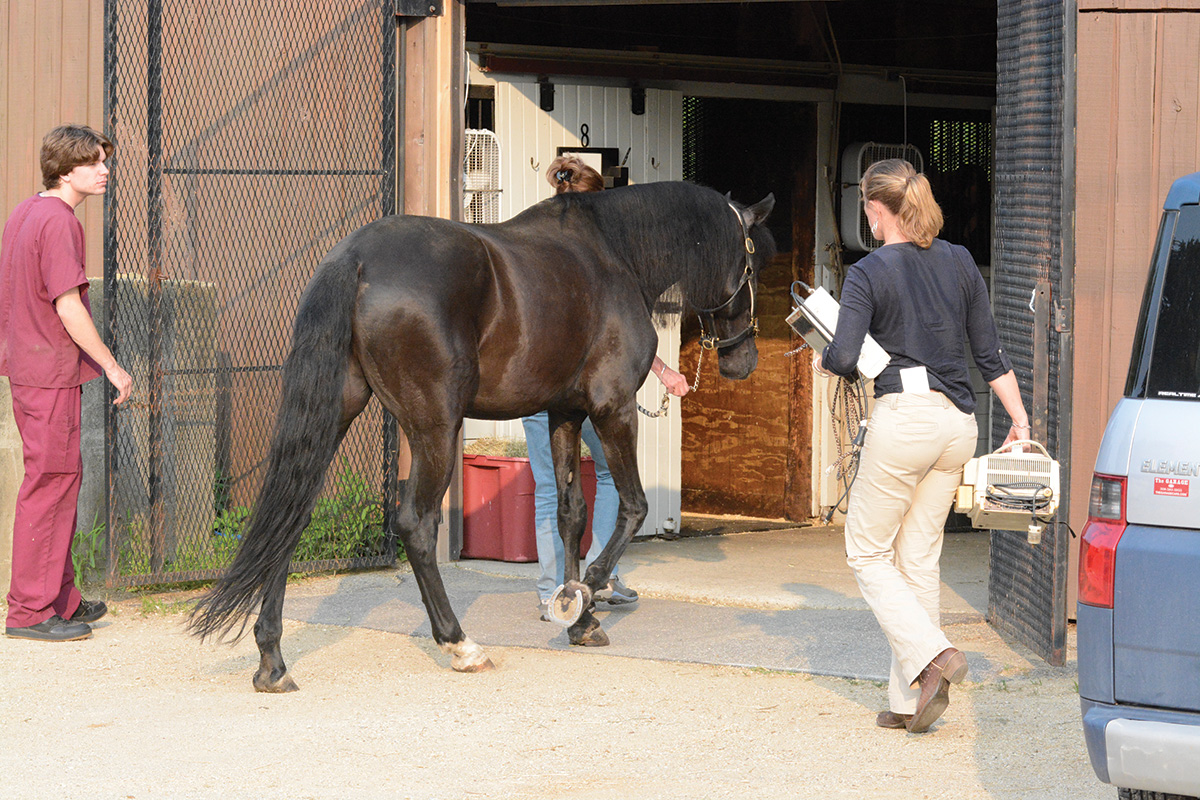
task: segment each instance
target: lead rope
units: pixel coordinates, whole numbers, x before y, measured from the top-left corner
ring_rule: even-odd
[[[650,412],[639,403],[637,403],[637,407],[640,412],[650,418],[658,418],[664,416],[667,412],[669,408],[670,394],[664,389],[664,391],[659,409],[655,412]],[[694,380],[689,388],[689,392],[693,392],[698,388],[702,365],[704,348],[701,347],[699,353]]]

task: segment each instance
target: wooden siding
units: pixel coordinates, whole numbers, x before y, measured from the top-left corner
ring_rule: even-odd
[[[1088,498],[1092,468],[1108,416],[1122,394],[1141,299],[1164,197],[1174,178],[1200,169],[1200,13],[1098,13],[1080,13],[1078,21],[1078,98],[1076,211],[1075,354],[1071,497]],[[1087,502],[1072,502],[1070,525],[1079,532],[1086,518]],[[1080,4],[1081,8],[1141,8],[1151,4],[1129,2],[1106,4]],[[1183,3],[1154,3],[1154,7],[1181,8]],[[1200,2],[1186,5],[1200,10]]]
[[[682,178],[682,95],[678,92],[647,89],[645,115],[632,115],[628,88],[556,83],[554,111],[541,111],[537,83],[523,78],[472,72],[471,83],[495,86],[495,130],[500,146],[500,220],[508,219],[554,193],[544,176],[559,147],[581,147],[581,127],[586,123],[590,147],[617,147],[629,168],[631,184]],[[671,518],[677,526],[680,516],[681,454],[681,400],[672,398],[667,416],[654,419],[639,415],[638,460],[650,508],[642,533],[655,533]],[[523,438],[521,420],[499,421],[467,420],[463,435],[468,441],[483,437]],[[671,367],[679,363],[679,315],[660,321],[658,355]],[[657,410],[663,390],[657,379],[650,377],[638,394],[638,400],[646,409]]]
[[[0,163],[0,213],[5,218],[22,200],[42,189],[39,160],[40,143],[45,133],[63,122],[78,122],[103,130],[103,0],[0,0]],[[16,493],[24,475],[20,438],[13,421],[7,379],[0,378],[0,515],[0,586],[8,586],[13,512]],[[91,199],[77,211],[85,229],[87,275],[97,277],[103,274],[103,202]]]
[[[1077,7],[1081,14],[1094,11],[1112,11],[1133,12],[1144,11],[1153,12],[1168,11],[1189,11],[1200,10],[1200,0],[1079,0]]]
[[[0,142],[5,144],[0,156],[0,189],[4,217],[25,198],[42,189],[39,161],[40,142],[48,131],[62,123],[82,123],[103,131],[103,44],[104,0],[0,0],[0,17],[4,22],[4,33],[0,40]],[[94,200],[84,203],[77,212],[85,228],[87,275],[95,278],[103,273],[103,201]]]

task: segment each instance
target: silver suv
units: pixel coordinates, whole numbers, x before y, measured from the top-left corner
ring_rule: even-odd
[[[1124,395],[1110,416],[1097,459],[1081,546],[1077,618],[1079,684],[1084,732],[1093,768],[1101,780],[1119,787],[1119,797],[1135,800],[1200,796],[1200,172],[1176,180],[1168,194],[1144,294]]]

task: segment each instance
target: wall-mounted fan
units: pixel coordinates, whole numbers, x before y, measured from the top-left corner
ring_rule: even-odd
[[[852,250],[871,252],[883,243],[872,236],[862,204],[859,183],[867,168],[876,161],[893,158],[902,158],[909,161],[919,173],[923,171],[923,159],[916,147],[910,144],[888,144],[872,142],[857,142],[848,146],[843,154],[841,166],[842,199],[840,232],[845,246]]]
[[[464,188],[465,221],[472,223],[499,223],[500,209],[500,148],[496,134],[489,130],[469,130],[465,131]]]

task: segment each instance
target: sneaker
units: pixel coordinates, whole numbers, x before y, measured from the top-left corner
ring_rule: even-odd
[[[80,622],[69,622],[56,614],[44,621],[35,625],[24,627],[6,627],[6,633],[7,637],[44,641],[69,641],[89,638],[92,634],[92,629],[88,624]]]
[[[69,622],[82,623],[91,623],[97,621],[106,615],[107,611],[107,605],[102,601],[89,601],[82,598],[80,604],[70,618]]]
[[[595,594],[594,601],[607,603],[611,605],[620,605],[633,603],[638,601],[639,597],[636,591],[624,585],[618,576],[609,579],[607,585]]]
[[[538,604],[538,608],[539,616],[541,621],[551,621],[548,610],[548,601],[542,599]]]

